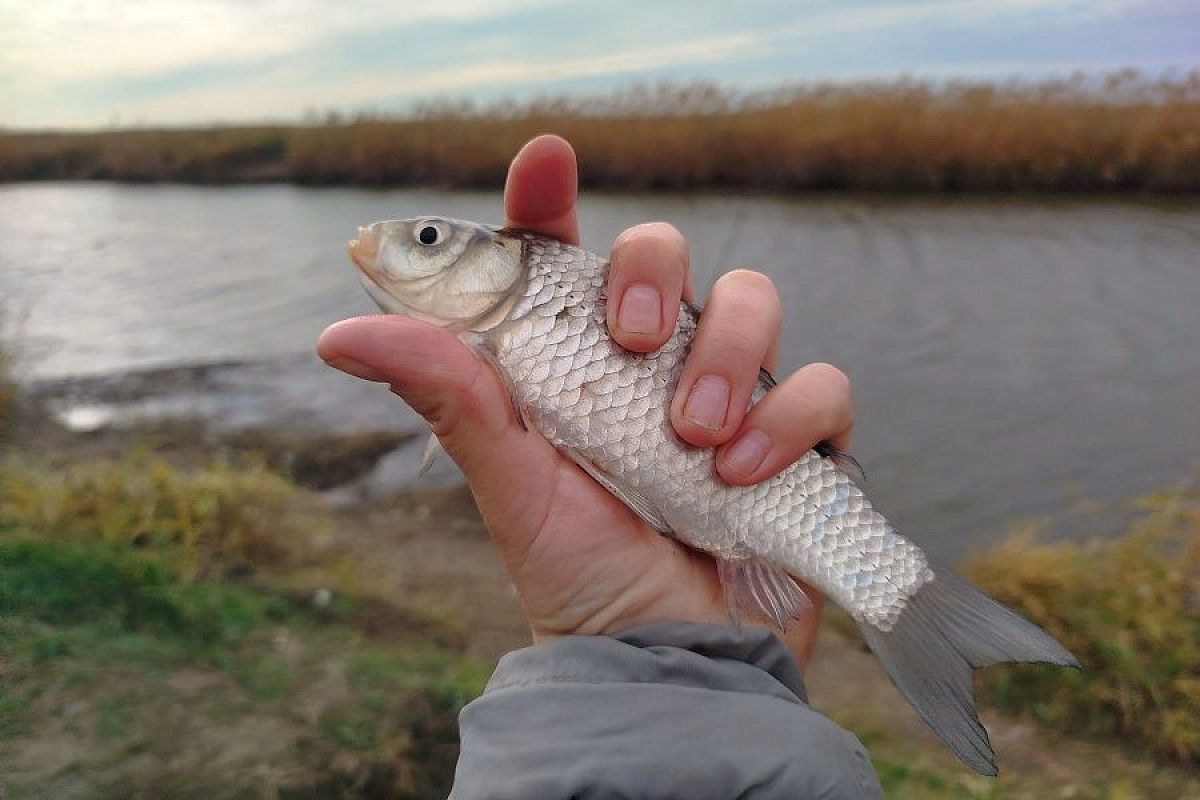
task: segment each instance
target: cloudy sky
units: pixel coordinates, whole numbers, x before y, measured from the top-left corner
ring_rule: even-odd
[[[1064,75],[1078,68],[1093,73],[1130,66],[1152,73],[1200,68],[1200,2],[1185,0],[707,0],[649,3],[645,0],[424,0],[122,0],[0,0],[0,126],[24,128],[300,119],[307,110],[402,109],[415,99],[524,97],[545,92],[595,92],[641,80],[710,80],[732,86],[756,87],[803,80],[911,76],[935,78]]]

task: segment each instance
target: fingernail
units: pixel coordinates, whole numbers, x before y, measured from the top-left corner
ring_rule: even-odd
[[[741,475],[746,476],[752,475],[762,464],[771,448],[771,441],[768,435],[760,429],[754,428],[745,432],[730,445],[725,452],[722,461],[728,469]]]
[[[344,356],[339,356],[325,361],[328,365],[356,377],[370,381],[383,382],[388,378],[374,368]]]
[[[661,295],[654,286],[644,283],[636,283],[627,287],[622,297],[617,320],[620,329],[628,333],[647,334],[658,333],[662,325]]]
[[[704,375],[693,384],[684,407],[683,416],[692,422],[706,429],[716,431],[720,430],[724,424],[730,397],[730,385],[724,377],[713,375]]]

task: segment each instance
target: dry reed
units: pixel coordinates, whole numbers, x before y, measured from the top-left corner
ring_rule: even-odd
[[[1129,70],[1098,78],[1083,76],[1040,82],[884,82],[801,86],[747,94],[701,85],[638,87],[595,99],[552,98],[482,107],[444,103],[421,106],[401,118],[362,113],[350,121],[333,114],[321,124],[298,126],[0,134],[0,180],[75,179],[206,182],[283,181],[305,184],[500,186],[510,157],[530,136],[551,130],[569,138],[579,150],[583,182],[586,186],[637,189],[729,188],[780,191],[821,189],[919,191],[1108,191],[1191,192],[1200,190],[1200,71],[1154,80]]]

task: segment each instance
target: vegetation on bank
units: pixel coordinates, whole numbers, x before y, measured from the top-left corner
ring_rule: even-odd
[[[13,415],[17,394],[16,385],[10,376],[11,367],[8,355],[0,348],[0,442],[6,437],[9,421]]]
[[[1192,192],[1200,190],[1200,72],[1154,80],[1126,70],[1107,76],[1025,83],[897,81],[807,85],[742,95],[707,85],[669,85],[628,90],[607,97],[583,99],[555,98],[477,108],[467,104],[433,104],[400,118],[367,113],[306,126],[222,127],[199,130],[116,130],[85,133],[0,133],[0,180],[79,179],[206,182],[287,181],[301,184],[418,185],[495,188],[501,185],[509,159],[528,137],[551,130],[569,138],[580,152],[581,178],[586,186],[637,189],[733,188],[776,191],[823,190],[965,191],[1103,191]]]
[[[33,454],[0,452],[0,764],[0,791],[6,798],[158,796],[288,800],[445,797],[457,755],[457,711],[482,689],[490,666],[464,654],[463,632],[451,621],[368,595],[331,534],[339,522],[316,496],[294,485],[287,465],[254,466],[252,455],[236,450],[237,460],[184,468],[147,456],[81,461],[70,452]],[[979,687],[982,706],[1034,721],[1041,730],[1094,742],[1095,754],[1066,768],[1056,748],[1054,772],[1013,763],[1010,739],[1005,770],[998,780],[981,779],[961,766],[938,745],[898,726],[894,708],[855,699],[849,708],[827,709],[865,741],[889,798],[1017,800],[1044,796],[1096,800],[1194,796],[1200,789],[1200,492],[1190,489],[1145,498],[1143,514],[1123,538],[1085,543],[1040,543],[1023,533],[968,565],[968,572],[983,588],[1045,626],[1080,657],[1084,671],[1007,667],[986,672]]]
[[[0,786],[6,797],[80,796],[97,797],[431,798],[444,796],[457,755],[456,711],[481,690],[487,667],[464,655],[455,632],[419,613],[353,594],[329,552],[316,564],[311,549],[327,521],[312,497],[263,469],[226,466],[184,472],[154,460],[100,461],[52,469],[13,455],[0,464],[0,758],[6,765]]]
[[[4,442],[8,435],[11,422],[15,414],[18,397],[18,391],[16,379],[14,373],[16,360],[15,355],[5,343],[5,338],[7,321],[5,309],[0,306],[0,445]]]
[[[972,561],[967,572],[994,597],[1018,609],[1050,631],[1080,659],[1081,671],[1032,666],[990,671],[982,685],[981,700],[990,706],[1013,712],[1030,711],[1041,724],[1068,735],[1117,737],[1124,743],[1145,748],[1162,758],[1200,766],[1200,492],[1192,488],[1144,498],[1144,512],[1125,536],[1109,540],[1041,543],[1028,534],[1015,536]]]

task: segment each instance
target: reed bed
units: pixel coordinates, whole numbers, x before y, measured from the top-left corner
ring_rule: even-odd
[[[1200,189],[1200,71],[1154,79],[1125,70],[1103,77],[1079,75],[1064,80],[936,83],[909,80],[796,86],[744,94],[709,85],[642,86],[592,98],[550,97],[522,103],[504,102],[481,107],[466,103],[431,103],[398,117],[366,112],[349,118],[334,114],[313,125],[175,130],[114,130],[84,133],[0,133],[0,180],[73,179],[208,182],[284,181],[313,185],[499,187],[512,154],[533,134],[551,131],[568,137],[580,152],[581,178],[586,186],[640,190],[743,189],[787,192],[809,190],[1036,192],[1072,191],[1194,192]]]

